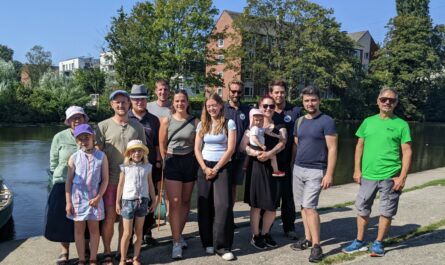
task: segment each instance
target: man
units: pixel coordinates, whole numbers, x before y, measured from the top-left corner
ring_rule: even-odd
[[[147,90],[144,85],[133,85],[130,93],[131,107],[128,113],[129,118],[142,124],[144,128],[147,145],[149,152],[148,161],[153,165],[152,176],[153,183],[156,191],[157,184],[160,180],[161,176],[161,157],[159,151],[158,135],[160,124],[159,119],[154,115],[150,113],[146,110],[148,94]],[[152,236],[151,228],[155,224],[154,213],[152,212],[146,216],[143,229],[144,241],[147,245],[156,245],[157,241]]]
[[[392,217],[396,214],[400,195],[405,183],[411,162],[412,155],[410,130],[407,122],[396,116],[393,112],[398,102],[398,94],[393,88],[383,88],[380,92],[377,101],[379,109],[379,114],[366,118],[355,134],[359,138],[356,146],[355,157],[354,181],[360,185],[355,205],[357,209],[357,238],[349,245],[341,250],[345,253],[351,253],[368,250],[364,239],[374,199],[378,191],[380,195],[380,203],[379,207],[380,213],[377,238],[372,244],[370,256],[375,257],[381,257],[385,254],[382,242],[391,224]]]
[[[299,119],[295,124],[293,134],[296,147],[296,152],[293,171],[293,192],[295,205],[301,207],[301,213],[306,237],[301,239],[290,247],[295,250],[303,250],[312,246],[311,253],[309,257],[309,262],[317,262],[322,260],[323,256],[322,250],[320,246],[320,218],[316,209],[318,204],[319,196],[322,189],[327,189],[332,185],[334,172],[337,156],[337,140],[335,123],[333,119],[319,110],[320,102],[320,94],[317,88],[310,86],[303,89],[301,93],[303,106],[307,114]]]
[[[294,240],[298,239],[295,230],[294,222],[296,217],[295,210],[295,206],[293,201],[292,188],[291,162],[291,158],[293,138],[293,129],[295,121],[301,116],[301,108],[294,106],[288,102],[286,102],[287,86],[285,82],[281,80],[273,80],[269,86],[269,94],[273,99],[275,103],[275,112],[272,118],[275,125],[284,124],[286,128],[288,137],[287,138],[285,149],[277,155],[278,166],[279,170],[286,173],[285,177],[280,179],[280,196],[282,201],[281,206],[281,217],[283,224],[283,230],[286,237]]]
[[[157,80],[155,83],[155,93],[157,97],[157,100],[148,103],[147,105],[147,109],[151,114],[155,115],[159,119],[162,117],[166,117],[170,115],[170,112],[171,102],[169,99],[170,94],[170,90],[168,81],[164,80],[160,79],[162,80]]]
[[[237,137],[236,142],[235,152],[231,160],[232,191],[233,202],[237,201],[236,200],[236,186],[243,186],[244,174],[243,165],[245,157],[245,154],[239,150],[239,146],[242,139],[245,131],[249,125],[249,115],[250,107],[246,105],[241,103],[241,99],[243,95],[244,91],[244,85],[242,81],[238,80],[232,80],[228,86],[229,92],[229,96],[228,101],[224,105],[224,114],[226,119],[231,119],[235,122],[237,131],[236,133]]]
[[[111,241],[114,231],[114,225],[117,215],[115,207],[116,203],[116,196],[120,173],[120,166],[124,160],[123,154],[129,141],[136,139],[141,140],[145,145],[146,143],[144,128],[139,122],[128,119],[128,113],[130,105],[130,101],[129,94],[123,90],[117,90],[112,92],[109,98],[111,107],[115,114],[110,118],[99,123],[96,134],[97,147],[106,153],[109,163],[109,184],[103,197],[105,208],[105,217],[102,229],[102,235],[105,255],[104,260],[104,264],[112,264],[111,247],[110,248]],[[122,234],[120,225],[119,238],[119,242]]]

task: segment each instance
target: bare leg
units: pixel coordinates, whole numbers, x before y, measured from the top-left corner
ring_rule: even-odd
[[[65,254],[67,255],[65,259],[65,257],[58,259],[62,261],[64,261],[68,259],[69,257],[69,247],[70,243],[63,242],[62,244],[61,242],[61,254],[59,255],[63,255]]]
[[[182,201],[182,182],[178,181],[169,180],[165,180],[166,183],[167,195],[169,197],[170,205],[170,225],[172,233],[173,241],[175,243],[179,242],[181,233],[183,220]]]
[[[115,212],[115,207],[114,205],[112,206],[107,206],[105,209],[105,217],[104,222],[102,228],[102,239],[104,247],[104,253],[108,254],[111,253],[111,242],[114,232],[114,223],[116,219],[117,215],[116,210]]]
[[[145,218],[146,217],[136,217],[135,220],[134,232],[136,239],[134,243],[134,257],[140,257],[142,239],[143,235],[143,226]],[[132,262],[134,263],[132,264],[140,264],[138,263]]]
[[[194,181],[190,182],[184,183],[182,185],[182,203],[181,207],[182,215],[182,221],[181,226],[180,235],[182,235],[183,230],[187,221],[190,210],[190,203],[194,185]]]
[[[318,212],[314,209],[307,208],[303,208],[303,211],[305,211],[306,219],[313,245],[317,244],[318,246],[320,243],[320,220]]]
[[[121,256],[120,263],[124,262],[125,263],[127,255],[129,243],[130,240],[132,235],[133,223],[133,219],[130,219],[122,218],[122,222],[123,230],[122,236],[120,240],[120,252]]]
[[[379,241],[383,241],[383,240],[386,235],[389,228],[391,224],[392,218],[390,217],[386,217],[381,215],[379,219],[379,221],[378,234],[376,239]]]
[[[312,239],[308,224],[308,220],[306,212],[305,212],[303,207],[301,207],[301,212],[303,224],[304,227],[305,237],[307,240],[312,241]]]
[[[263,235],[269,233],[271,227],[275,219],[276,213],[275,211],[265,211],[263,215],[263,219],[262,230],[261,232]],[[258,228],[258,225],[257,226]]]
[[[369,221],[369,216],[363,216],[357,215],[357,240],[363,241],[364,240],[365,232],[367,228]],[[380,229],[380,226],[379,227]]]
[[[77,252],[78,252],[79,260],[84,261],[85,261],[85,239],[84,232],[85,234],[86,221],[74,221],[75,237],[75,241]]]
[[[270,160],[271,160],[271,165],[274,173],[275,172],[279,171],[278,167],[277,162],[277,160],[275,154],[274,156],[272,156]]]
[[[90,220],[86,223],[88,223],[88,227],[90,235],[90,241],[89,239],[90,245],[90,260],[97,260],[97,255],[99,244],[100,239],[99,228],[99,221]]]
[[[251,231],[253,235],[259,235],[259,229],[260,213],[261,209],[257,208],[251,207],[250,214],[250,219]]]

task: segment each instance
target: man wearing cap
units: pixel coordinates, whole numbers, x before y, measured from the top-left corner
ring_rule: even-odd
[[[146,143],[144,128],[140,123],[128,117],[128,113],[130,105],[130,98],[128,93],[123,90],[117,90],[112,92],[109,98],[111,107],[115,114],[110,118],[103,121],[98,124],[96,141],[98,148],[104,151],[109,161],[109,184],[103,197],[105,206],[105,219],[102,228],[102,235],[104,247],[105,262],[112,265],[111,250],[110,244],[114,231],[114,225],[117,215],[115,207],[116,203],[116,197],[117,187],[119,180],[120,170],[119,165],[123,163],[124,159],[123,154],[129,141],[136,139],[141,140],[145,145]],[[123,232],[119,231],[119,240]]]
[[[224,105],[224,114],[226,119],[230,119],[235,121],[236,127],[237,132],[236,133],[237,137],[236,142],[235,152],[232,157],[231,162],[231,171],[230,175],[232,176],[232,196],[234,203],[236,200],[236,186],[239,186],[243,185],[244,175],[243,165],[245,157],[245,154],[239,150],[239,146],[242,138],[243,138],[245,130],[249,127],[249,115],[250,107],[246,105],[241,103],[241,99],[244,93],[244,85],[242,81],[238,80],[233,80],[228,84],[229,92],[229,96],[228,100]]]
[[[145,131],[145,135],[149,152],[148,159],[149,159],[149,163],[153,165],[152,175],[153,183],[156,189],[158,183],[159,183],[161,175],[161,157],[159,151],[158,135],[160,124],[159,119],[154,115],[149,112],[146,108],[147,104],[148,92],[144,85],[135,85],[132,86],[130,96],[131,104],[131,108],[128,113],[129,119],[132,120],[137,121],[143,125]],[[153,211],[147,215],[145,219],[143,231],[144,237],[144,242],[148,245],[153,245],[157,243],[152,237],[151,228],[155,222]]]
[[[162,79],[155,81],[155,93],[157,97],[157,100],[148,103],[147,105],[147,109],[150,113],[154,115],[160,119],[162,117],[166,117],[170,115],[171,102],[169,99],[170,94],[170,90],[168,81]]]

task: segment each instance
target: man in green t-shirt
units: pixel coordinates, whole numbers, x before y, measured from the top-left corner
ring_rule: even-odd
[[[360,126],[356,133],[359,138],[356,146],[355,159],[354,181],[360,185],[355,205],[357,209],[357,238],[341,251],[348,254],[368,250],[364,237],[369,220],[372,205],[377,193],[380,192],[380,214],[377,238],[373,243],[370,251],[372,257],[379,257],[384,256],[384,248],[382,242],[390,226],[392,218],[397,212],[399,197],[404,186],[411,162],[412,155],[410,130],[407,122],[396,116],[393,112],[398,102],[398,94],[393,88],[383,88],[380,92],[377,100],[377,104],[380,110],[379,114],[366,118]]]

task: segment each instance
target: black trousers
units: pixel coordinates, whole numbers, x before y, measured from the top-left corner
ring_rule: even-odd
[[[199,233],[203,247],[209,247],[213,246],[217,252],[227,250],[231,250],[234,235],[232,201],[232,178],[228,174],[229,165],[227,164],[219,170],[216,177],[210,180],[206,180],[205,175],[201,169],[199,169],[197,182],[198,190],[198,217]],[[211,168],[217,163],[215,162],[204,161],[207,167]]]
[[[280,188],[281,194],[281,217],[283,225],[283,230],[286,234],[286,232],[295,231],[295,227],[294,225],[296,217],[295,206],[293,198],[292,185],[292,174],[290,169],[285,171],[287,175],[279,181]]]

